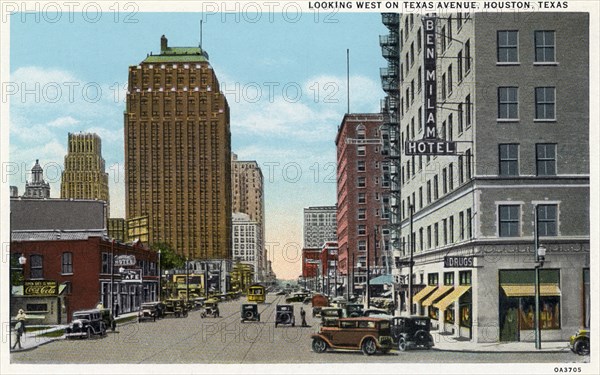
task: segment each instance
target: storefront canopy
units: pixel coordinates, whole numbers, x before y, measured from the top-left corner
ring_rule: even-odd
[[[445,311],[453,302],[457,300],[472,287],[466,286],[460,285],[462,286],[456,286],[454,290],[438,302],[432,305],[437,308],[441,311]]]
[[[423,299],[426,297],[433,291],[437,288],[437,285],[428,285],[423,289],[419,292],[413,296],[413,303],[418,303]]]
[[[431,306],[435,300],[436,300],[448,292],[454,287],[449,285],[443,285],[445,286],[441,286],[436,290],[425,300],[422,303],[423,306]]]
[[[505,293],[507,297],[531,297],[535,296],[535,289],[534,284],[502,284],[501,286]],[[561,292],[558,284],[552,283],[545,283],[540,285],[540,296],[560,296]]]
[[[391,285],[393,281],[392,276],[393,275],[381,275],[370,280],[370,285],[380,285],[389,284]]]

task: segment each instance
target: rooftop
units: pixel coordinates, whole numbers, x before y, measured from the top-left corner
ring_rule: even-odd
[[[151,52],[143,62],[148,63],[175,62],[208,62],[208,53],[199,47],[169,47],[167,39],[164,35],[161,38],[161,51],[159,55],[153,55]]]

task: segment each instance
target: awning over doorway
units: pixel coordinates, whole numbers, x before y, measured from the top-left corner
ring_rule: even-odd
[[[457,300],[472,287],[469,286],[462,285],[460,286],[456,286],[454,290],[438,302],[432,305],[437,308],[441,311],[445,311],[453,302]]]
[[[426,297],[433,291],[437,288],[437,285],[428,285],[419,292],[413,296],[413,303],[418,303],[423,299]]]
[[[436,290],[425,300],[422,303],[423,306],[428,306],[432,305],[435,300],[442,296],[453,288],[453,286],[449,285],[443,285],[445,286],[441,286]]]
[[[534,284],[502,284],[501,287],[504,291],[507,297],[531,297],[535,296],[535,289]],[[558,284],[552,283],[545,283],[540,285],[540,296],[560,296],[561,292]]]

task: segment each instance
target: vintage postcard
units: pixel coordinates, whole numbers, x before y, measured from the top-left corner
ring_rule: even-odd
[[[599,7],[594,1],[39,1],[0,2],[1,151],[2,325],[2,373],[315,373],[598,373],[598,175]]]

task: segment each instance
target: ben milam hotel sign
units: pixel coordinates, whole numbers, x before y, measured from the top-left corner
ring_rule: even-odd
[[[436,20],[435,16],[423,16],[424,32],[424,44],[425,48],[424,53],[424,95],[425,105],[424,118],[425,122],[423,139],[415,141],[406,141],[405,148],[405,155],[456,155],[456,143],[442,140],[437,137],[436,118],[437,93],[436,70]]]

